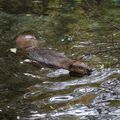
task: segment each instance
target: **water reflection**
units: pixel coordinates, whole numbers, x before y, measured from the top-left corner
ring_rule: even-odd
[[[53,78],[67,75],[68,76],[69,75],[69,71],[67,70],[61,69],[59,69],[55,71],[47,74],[48,77]]]
[[[119,94],[119,88],[120,84],[119,80],[113,79],[114,80],[109,80],[109,78],[115,74],[119,74],[120,71],[117,69],[112,70],[110,69],[105,69],[100,72],[96,71],[90,76],[87,76],[79,79],[79,80],[75,78],[68,81],[54,81],[48,82],[44,83],[44,81],[42,86],[41,85],[36,84],[36,85],[29,88],[30,92],[25,94],[25,96],[28,95],[26,98],[29,100],[32,100],[32,103],[37,106],[42,110],[44,111],[48,110],[48,114],[45,114],[45,112],[42,113],[44,114],[37,114],[30,116],[37,119],[38,118],[52,118],[57,119],[58,117],[62,119],[70,115],[75,116],[72,119],[75,117],[80,116],[84,118],[85,119],[90,119],[90,116],[95,119],[96,118],[100,119],[99,115],[104,114],[102,118],[101,119],[102,119],[106,118],[106,114],[109,113],[108,117],[112,116],[113,117],[114,116],[115,118],[119,116],[119,110],[112,115],[112,110],[110,113],[109,109],[113,109],[115,107],[108,107],[111,103],[114,100],[118,100],[120,99]],[[43,90],[45,94],[43,96]],[[41,92],[41,86],[42,90]],[[95,84],[98,83],[100,84]]]
[[[120,72],[120,70],[118,69],[113,70],[111,69],[103,69],[105,70],[101,70],[101,72],[95,71],[92,73],[92,75],[80,78],[74,79],[75,80],[70,80],[66,82],[67,81],[62,82],[58,82],[60,81],[52,83],[52,85],[51,89],[55,90],[60,89],[58,90],[63,89],[73,86],[71,85],[75,86],[76,85],[81,85],[94,83],[98,83],[103,81],[109,77],[114,74],[119,74]]]
[[[73,99],[73,96],[67,95],[63,96],[57,96],[50,98],[50,102],[59,103],[57,102],[62,102],[63,100],[63,102]]]
[[[119,9],[114,7],[107,8],[106,5],[102,10],[102,17],[108,20],[110,19],[110,23],[99,19],[100,15],[101,8],[102,7],[98,6],[92,8],[96,9],[92,11],[89,0],[87,1],[87,5],[81,1],[75,0],[66,1],[62,0],[51,2],[53,1],[43,0],[42,1],[36,0],[32,0],[23,4],[21,0],[19,4],[13,2],[5,3],[9,1],[2,0],[0,3],[0,63],[0,119],[3,120],[40,120],[74,120],[120,120],[120,88],[119,49],[119,45],[120,31],[110,24],[115,24],[119,29]],[[26,60],[26,57],[18,50],[16,54],[10,52],[10,49],[16,47],[15,42],[15,37],[22,33],[26,33],[33,34],[39,39],[40,47],[50,48],[65,53],[69,57],[78,59],[83,60],[91,66],[94,70],[90,76],[85,76],[81,78],[77,77],[70,77],[67,71],[62,69],[56,70],[44,68],[40,68],[31,64],[29,60]],[[105,16],[103,13],[104,9],[106,9]],[[92,5],[98,5],[96,4],[92,1]],[[110,2],[107,1],[105,5]],[[10,6],[16,6],[16,7],[8,7]],[[18,9],[19,7],[23,9]],[[5,6],[9,4],[9,6]]]

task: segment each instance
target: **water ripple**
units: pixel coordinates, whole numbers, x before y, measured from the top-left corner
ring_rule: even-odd
[[[110,76],[114,74],[120,74],[120,70],[118,69],[113,69],[115,70],[109,69],[106,69],[102,70],[98,72],[99,71],[95,71],[91,74],[93,75],[88,76],[73,80],[69,81],[65,82],[67,81],[63,82],[54,82],[52,87],[50,88],[53,90],[57,90],[64,89],[69,86],[76,85],[82,85],[86,84],[97,83],[103,81],[109,77]]]
[[[49,115],[55,117],[66,115],[80,116],[98,116],[99,114],[96,109],[92,108],[88,108],[87,106],[78,107],[80,106],[77,107],[73,108],[75,107],[65,110],[67,111],[61,112],[54,113],[56,112],[54,112]]]
[[[55,103],[58,102],[56,103],[60,102],[63,102],[73,99],[73,96],[67,95],[63,96],[55,96],[51,98],[50,97],[50,101]]]

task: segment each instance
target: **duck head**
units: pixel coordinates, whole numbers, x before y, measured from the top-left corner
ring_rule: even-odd
[[[28,49],[35,48],[38,46],[38,42],[35,36],[29,35],[19,35],[16,40],[16,43],[18,47],[24,50]]]

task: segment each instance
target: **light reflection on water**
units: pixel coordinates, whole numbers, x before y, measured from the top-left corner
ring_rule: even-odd
[[[66,9],[64,5],[59,7],[61,9],[50,10],[47,16],[42,15],[38,16],[33,14],[12,14],[4,12],[5,11],[0,12],[0,79],[0,120],[4,119],[13,120],[57,120],[115,120],[120,120],[120,78],[119,80],[120,71],[118,61],[119,63],[119,49],[116,50],[119,44],[119,31],[113,28],[108,24],[101,24],[102,21],[96,20],[93,16],[89,18],[89,16],[86,17],[83,9],[78,10],[79,6],[75,0],[73,5],[77,4],[77,10],[76,8],[69,11],[72,7],[70,6]],[[66,54],[70,57],[74,59],[82,59],[86,62],[94,69],[93,73],[89,76],[85,76],[81,78],[77,77],[70,77],[67,70],[60,69],[56,70],[44,68],[35,67],[30,64],[30,60],[23,57],[19,52],[15,54],[10,52],[10,48],[16,47],[15,43],[15,39],[17,35],[22,33],[26,31],[32,33],[39,39],[40,47],[45,47],[60,51]],[[115,16],[117,18],[113,17],[114,22],[110,21],[111,22],[116,23],[119,16]],[[112,11],[114,16],[119,12],[118,7],[117,9],[118,11]],[[108,17],[112,18],[112,14]],[[73,2],[67,2],[70,4]],[[39,0],[34,2],[39,2]],[[64,11],[69,10],[66,12]]]
[[[20,66],[19,70],[12,76],[10,84],[7,89],[5,84],[1,84],[1,89],[0,93],[2,94],[2,103],[7,102],[5,110],[0,109],[0,116],[4,116],[7,114],[11,114],[10,111],[14,111],[12,114],[14,113],[17,119],[23,120],[27,120],[44,119],[42,120],[51,119],[57,119],[61,120],[70,118],[70,120],[77,119],[88,120],[95,119],[99,120],[104,119],[120,119],[120,110],[119,106],[120,94],[120,83],[119,78],[120,70],[117,68],[109,68],[95,69],[90,76],[85,76],[80,78],[78,77],[69,77],[68,71],[60,69],[58,70],[47,69],[47,68],[41,70],[27,64],[23,62],[22,64],[18,61]],[[7,99],[3,98],[4,94],[10,97]],[[19,81],[22,81],[23,83],[19,85]],[[12,93],[13,97],[8,95]],[[20,71],[21,68],[24,71]],[[15,95],[17,97],[14,99]],[[13,86],[11,89],[11,85]],[[12,72],[13,73],[16,71]]]
[[[92,108],[88,108],[87,106],[79,106],[81,107],[78,106],[76,107],[74,109],[74,107],[67,110],[63,112],[59,112],[51,114],[51,116],[57,117],[58,116],[67,115],[80,116],[98,116],[99,114],[96,109]]]
[[[108,118],[112,117],[116,119],[120,117],[120,112],[119,108],[115,109],[115,107],[110,107],[109,105],[112,100],[120,100],[119,91],[120,84],[119,80],[115,79],[111,80],[109,79],[112,75],[120,73],[119,69],[105,69],[98,72],[99,71],[94,71],[91,76],[86,76],[82,78],[72,78],[72,80],[66,81],[60,81],[54,82],[54,80],[50,82],[43,82],[43,85],[36,84],[36,85],[29,87],[30,92],[24,94],[26,100],[32,100],[32,104],[38,107],[42,110],[43,108],[43,113],[35,112],[27,118],[23,117],[25,119],[31,119],[29,120],[38,119],[48,119],[46,118],[54,119],[58,119],[58,118],[62,120],[64,117],[73,116],[69,119],[77,119],[81,117],[86,120],[91,118],[91,117],[95,119],[105,119],[107,115]],[[99,86],[94,86],[95,83],[98,83]],[[46,109],[49,112],[45,113]],[[43,92],[39,90],[44,89]],[[55,79],[57,79],[56,76]]]
[[[50,97],[50,102],[57,103],[57,102],[61,102],[64,101],[62,102],[68,101],[73,99],[73,96],[67,95],[63,96],[55,96],[54,98],[54,95],[51,99]]]
[[[113,70],[109,69],[103,69],[105,70],[101,70],[101,72],[94,71],[92,74],[92,75],[84,77],[77,79],[79,78],[70,81],[60,82],[59,81],[57,82],[52,83],[53,86],[51,88],[52,90],[63,89],[67,88],[73,85],[81,85],[95,83],[105,81],[103,80],[107,79],[107,77],[111,76],[113,74],[119,74],[120,72],[120,70],[118,69]]]

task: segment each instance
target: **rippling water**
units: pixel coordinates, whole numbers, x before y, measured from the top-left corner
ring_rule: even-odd
[[[120,56],[119,47],[120,43],[119,39],[120,31],[115,28],[119,27],[119,13],[120,11],[118,7],[109,9],[108,14],[104,14],[104,18],[111,18],[111,23],[114,23],[114,26],[104,21],[103,22],[93,16],[94,12],[98,13],[99,9],[92,11],[88,14],[83,9],[80,2],[75,0],[68,2],[59,6],[57,2],[49,5],[50,7],[47,11],[48,13],[44,15],[39,15],[24,13],[24,11],[20,14],[14,14],[8,13],[0,9],[0,69],[0,120],[69,120],[120,120],[120,73],[119,54]],[[17,50],[17,53],[13,53],[9,50],[12,48],[16,48],[15,41],[16,36],[23,32],[33,34],[39,39],[40,47],[44,47],[56,50],[64,54],[64,53],[70,58],[83,60],[94,70],[90,76],[78,77],[69,77],[69,71],[61,69],[40,68],[37,66],[32,65],[30,60],[25,58],[20,50]],[[39,0],[37,1],[32,1],[37,4],[42,4]]]
[[[120,117],[120,110],[119,106],[114,106],[115,103],[119,102],[120,96],[119,87],[120,89],[120,81],[115,77],[120,74],[120,70],[118,69],[112,69],[108,68],[110,69],[104,69],[99,71],[95,70],[90,76],[86,76],[81,78],[71,78],[68,76],[62,76],[50,78],[48,76],[45,81],[41,81],[40,77],[37,76],[39,75],[30,75],[30,77],[40,79],[41,83],[37,83],[28,87],[28,91],[24,93],[21,97],[22,102],[24,101],[26,105],[23,107],[21,112],[19,111],[21,115],[21,119],[26,119],[30,120],[39,119],[81,119],[85,120],[92,119],[119,119]],[[56,70],[54,73],[58,72],[63,70]],[[23,74],[28,77],[29,77],[29,74]],[[48,73],[53,75],[52,71],[51,73]],[[25,113],[27,112],[28,114]]]

